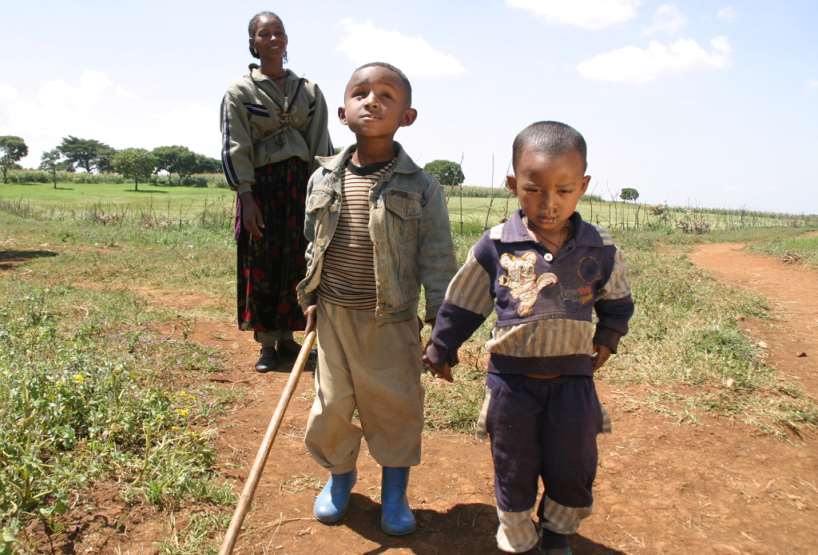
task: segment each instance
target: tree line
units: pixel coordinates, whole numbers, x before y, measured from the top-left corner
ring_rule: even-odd
[[[99,173],[114,172],[120,174],[127,179],[133,179],[136,191],[140,181],[146,181],[164,171],[170,176],[176,175],[180,184],[195,173],[215,173],[223,171],[220,161],[192,151],[188,148],[180,145],[162,146],[150,150],[139,148],[129,148],[118,150],[100,141],[93,139],[83,139],[69,135],[55,148],[43,153],[39,169],[50,173],[56,188],[57,171],[75,172],[81,169],[89,173]],[[17,162],[28,155],[28,147],[22,137],[12,136],[0,136],[0,167],[4,183],[8,182],[7,178],[8,170],[17,167]]]

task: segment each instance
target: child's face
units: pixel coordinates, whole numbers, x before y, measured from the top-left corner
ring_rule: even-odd
[[[412,125],[418,113],[408,105],[407,92],[399,76],[387,68],[376,66],[370,66],[355,72],[347,85],[345,92],[344,106],[339,109],[338,114],[342,123],[349,126],[356,136],[369,138],[392,137],[399,127]]]
[[[584,175],[584,165],[581,155],[574,150],[558,155],[550,155],[525,146],[515,169],[516,176],[509,176],[507,183],[510,190],[516,195],[532,231],[548,235],[561,231],[573,214],[580,199],[585,192],[591,177]]]

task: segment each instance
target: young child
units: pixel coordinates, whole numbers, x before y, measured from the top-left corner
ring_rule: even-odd
[[[451,366],[457,363],[457,350],[494,309],[497,319],[493,335],[486,347],[490,354],[487,384],[489,393],[486,421],[495,469],[495,490],[499,522],[497,545],[504,552],[520,553],[537,548],[544,553],[569,554],[568,535],[575,533],[581,520],[591,514],[593,482],[597,464],[596,435],[603,429],[603,414],[594,388],[593,375],[616,350],[618,341],[627,332],[633,306],[622,256],[607,233],[583,221],[575,208],[588,186],[585,139],[575,129],[558,122],[537,122],[520,132],[513,143],[513,176],[508,176],[508,188],[516,195],[521,207],[506,223],[495,226],[477,242],[449,286],[423,359],[437,375],[451,381]],[[530,518],[536,499],[539,477],[546,490],[538,508],[540,534]],[[599,316],[595,326],[592,322],[592,310]]]
[[[317,317],[318,365],[315,374],[316,396],[307,426],[305,444],[316,461],[332,475],[315,502],[314,515],[321,522],[334,523],[343,518],[356,477],[356,463],[362,435],[366,438],[370,452],[382,468],[382,530],[391,535],[407,535],[415,530],[415,520],[406,500],[409,467],[420,463],[424,392],[420,380],[422,366],[417,311],[421,283],[425,291],[425,320],[432,324],[456,265],[446,206],[440,185],[416,165],[393,138],[399,127],[412,125],[418,114],[411,106],[411,85],[405,74],[389,64],[376,62],[355,69],[346,87],[339,118],[356,135],[356,143],[334,157],[318,158],[320,166],[308,183],[304,232],[308,240],[306,277],[298,286],[299,300],[308,318],[308,330]],[[356,407],[360,418],[360,428],[350,421]]]

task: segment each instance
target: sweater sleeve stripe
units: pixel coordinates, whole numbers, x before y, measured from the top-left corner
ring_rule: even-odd
[[[631,291],[624,261],[621,251],[617,248],[614,257],[614,262],[610,277],[600,291],[598,300],[611,300],[630,297]]]
[[[239,180],[233,165],[230,155],[230,129],[227,106],[226,107],[226,98],[222,100],[221,110],[222,112],[222,133],[223,137],[222,156],[222,163],[225,175],[228,182],[231,187],[236,188],[239,184]]]
[[[471,312],[486,317],[490,314],[494,307],[494,300],[491,294],[491,277],[477,260],[474,255],[474,249],[471,249],[464,264],[456,274],[446,290],[445,301]]]

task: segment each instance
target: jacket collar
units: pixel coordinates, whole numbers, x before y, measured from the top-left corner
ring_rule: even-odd
[[[600,247],[604,245],[601,237],[594,226],[585,223],[578,212],[574,212],[570,219],[573,231],[573,236],[566,242],[572,242],[577,246]],[[535,242],[530,236],[525,224],[522,209],[518,209],[503,227],[502,233],[500,241],[504,243],[525,242]]]
[[[274,83],[272,79],[260,71],[260,67],[256,64],[251,64],[248,66],[249,72],[249,76],[251,80],[257,82],[261,82],[266,81],[270,83]],[[294,78],[297,79],[297,75],[290,70],[285,68],[285,75],[287,80],[290,80]]]
[[[358,145],[352,144],[336,155],[324,157],[317,156],[316,159],[321,166],[329,171],[338,175],[342,174],[345,168],[347,163],[356,149]],[[391,172],[392,174],[396,173],[403,174],[413,174],[418,172],[422,169],[416,165],[398,142],[395,142],[397,160]]]

